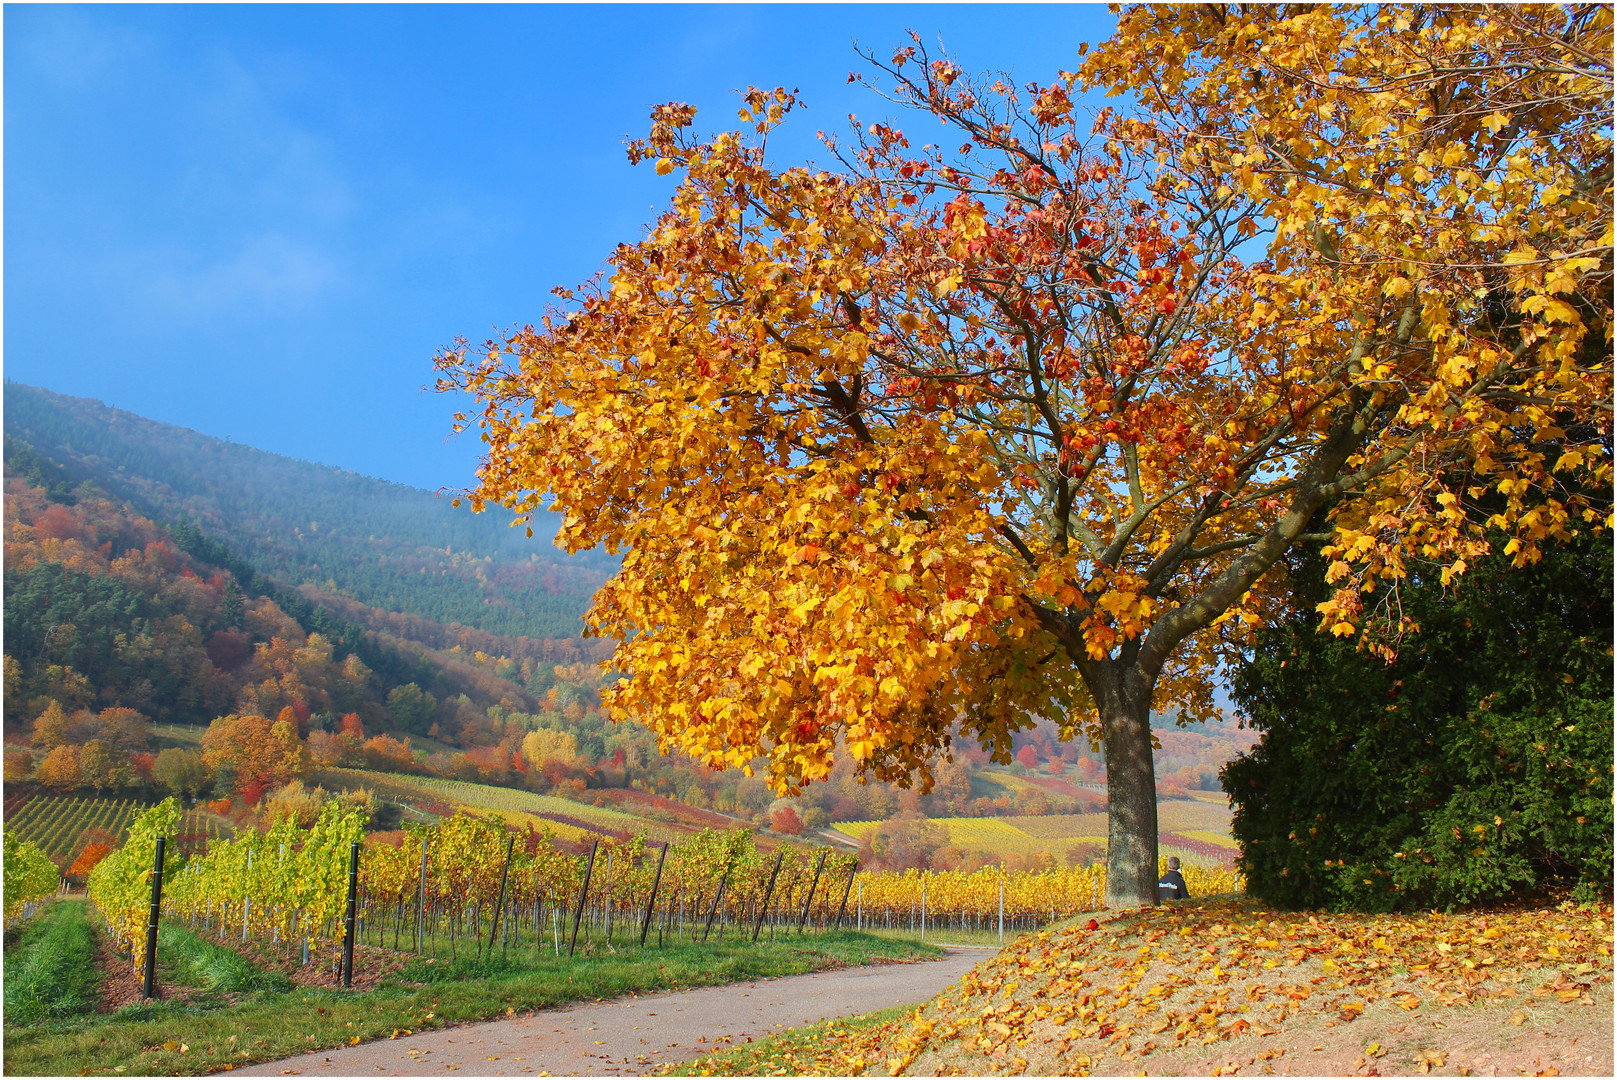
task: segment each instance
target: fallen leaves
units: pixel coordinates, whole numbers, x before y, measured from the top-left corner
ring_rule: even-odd
[[[1539,1009],[1592,1000],[1587,987],[1611,978],[1611,910],[1555,908],[1486,914],[1311,915],[1267,911],[1253,901],[1239,899],[1151,909],[1100,924],[1093,919],[1026,935],[994,958],[984,961],[931,1003],[896,1020],[821,1040],[793,1060],[787,1074],[853,1075],[869,1067],[886,1074],[948,1072],[969,1059],[971,1073],[1149,1071],[1151,1055],[1230,1042],[1255,1052],[1260,1039],[1284,1033],[1295,1018],[1319,1017],[1331,1025],[1357,1020],[1378,1003],[1396,1006],[1399,1014],[1531,996]],[[1560,966],[1544,967],[1536,954],[1551,940],[1564,956]],[[1369,1068],[1388,1051],[1375,1041],[1361,1051]],[[1268,1061],[1283,1051],[1272,1046],[1253,1059]],[[1519,1027],[1530,1018],[1518,1008],[1509,1019]],[[1425,1072],[1440,1067],[1427,1056]]]
[[[1434,1069],[1443,1067],[1446,1062],[1446,1054],[1441,1051],[1427,1051],[1419,1055],[1415,1060],[1415,1066],[1416,1072],[1424,1075]]]

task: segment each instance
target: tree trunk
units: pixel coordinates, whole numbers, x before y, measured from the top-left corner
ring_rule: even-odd
[[[1157,903],[1158,824],[1149,715],[1155,679],[1135,665],[1111,661],[1084,665],[1083,674],[1098,708],[1104,731],[1108,802],[1108,831],[1106,907],[1116,909],[1149,907]]]

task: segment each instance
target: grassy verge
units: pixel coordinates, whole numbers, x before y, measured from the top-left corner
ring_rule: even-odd
[[[7,1075],[65,1075],[88,1070],[111,1075],[196,1074],[256,1061],[273,1060],[301,1052],[586,1000],[809,972],[833,967],[929,957],[938,950],[918,943],[881,940],[868,935],[846,932],[771,943],[685,944],[663,949],[520,961],[413,962],[374,990],[363,993],[313,989],[258,994],[237,1003],[171,1001],[132,1007],[111,1016],[30,1028],[5,1028],[4,1070]]]
[[[903,1018],[914,1010],[914,1006],[899,1006],[859,1016],[831,1020],[788,1031],[718,1053],[669,1067],[661,1071],[660,1075],[683,1076],[756,1076],[813,1074],[823,1070],[825,1048],[846,1044],[874,1028]],[[868,1063],[857,1059],[847,1063],[848,1075],[859,1075]]]
[[[7,934],[5,952],[4,1004],[6,1025],[27,1024],[91,1013],[97,1000],[93,932],[86,903],[80,900],[61,900],[47,905],[44,910]]]

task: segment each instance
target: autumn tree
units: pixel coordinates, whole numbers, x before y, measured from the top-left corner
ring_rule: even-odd
[[[57,789],[66,790],[78,787],[81,783],[80,760],[81,748],[73,745],[57,745],[39,762],[33,777],[40,784]]]
[[[80,782],[93,788],[98,794],[105,790],[121,788],[133,784],[135,777],[128,760],[128,753],[102,738],[91,740],[82,747],[79,763]]]
[[[299,738],[294,724],[283,720],[272,721],[262,716],[230,714],[215,720],[204,733],[202,740],[202,762],[211,772],[225,774],[236,793],[244,795],[250,791],[261,794],[265,788],[282,785],[303,772],[307,761],[307,749]]]
[[[522,741],[522,752],[534,768],[542,768],[552,762],[558,762],[565,766],[573,765],[578,755],[577,738],[572,732],[544,728],[525,734]]]
[[[361,749],[366,767],[382,771],[411,771],[415,765],[413,753],[408,739],[402,742],[388,735],[376,735],[365,742]]]
[[[629,156],[683,176],[670,208],[638,244],[619,246],[606,272],[536,324],[474,349],[463,343],[439,356],[443,387],[473,394],[488,453],[470,500],[528,515],[548,502],[566,516],[557,543],[624,553],[587,617],[591,632],[621,640],[615,663],[633,677],[602,695],[614,718],[634,718],[711,768],[750,767],[759,755],[782,792],[827,776],[839,751],[875,777],[929,785],[935,760],[963,737],[1008,760],[1014,731],[1060,716],[1063,736],[1103,741],[1109,790],[1108,904],[1154,904],[1157,826],[1149,715],[1153,707],[1211,716],[1211,679],[1276,607],[1269,571],[1294,543],[1330,540],[1337,565],[1331,629],[1348,634],[1373,621],[1412,558],[1457,572],[1486,545],[1456,506],[1489,485],[1520,501],[1493,522],[1520,558],[1604,518],[1585,493],[1609,488],[1610,304],[1608,100],[1518,79],[1519,42],[1598,74],[1610,14],[1538,30],[1477,12],[1396,35],[1401,9],[1225,9],[1176,21],[1176,8],[1132,10],[1086,69],[1031,87],[967,78],[955,63],[910,46],[879,62],[895,103],[919,109],[940,141],[916,148],[894,123],[869,124],[830,170],[771,167],[766,138],[795,104],[790,93],[750,91],[740,115],[753,134],[692,135],[693,109],[663,105]],[[1447,66],[1475,62],[1474,91],[1444,100],[1433,79],[1401,96],[1384,85],[1424,50]],[[1080,81],[1134,94],[1141,108],[1089,117],[1073,106]]]
[[[312,763],[318,767],[324,768],[335,767],[341,764],[344,758],[353,755],[357,750],[360,743],[335,733],[317,730],[310,733],[306,742]]]
[[[152,727],[148,717],[136,710],[124,707],[102,709],[97,718],[97,735],[114,745],[129,750],[139,750],[149,745],[152,734]]]
[[[81,712],[70,714],[55,700],[50,700],[32,724],[32,744],[37,748],[47,750],[64,745],[82,743],[89,735],[90,727],[87,715]]]
[[[82,879],[86,878],[95,867],[112,849],[112,845],[100,842],[92,842],[85,845],[67,870],[65,875]]]

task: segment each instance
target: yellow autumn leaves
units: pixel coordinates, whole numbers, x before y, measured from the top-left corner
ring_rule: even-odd
[[[1090,931],[1084,920],[1026,935],[908,1017],[875,1026],[850,1025],[844,1037],[802,1057],[794,1070],[800,1074],[917,1075],[961,1073],[1043,1075],[1204,1070],[1214,1055],[1226,1056],[1238,1042],[1246,1059],[1267,1060],[1286,1052],[1276,1046],[1294,1025],[1318,1038],[1322,1027],[1337,1028],[1330,1041],[1355,1043],[1352,1025],[1373,1009],[1442,1017],[1444,1008],[1488,1003],[1515,1011],[1514,1023],[1547,1009],[1594,1005],[1596,989],[1612,980],[1611,908],[1551,907],[1480,913],[1401,916],[1272,912],[1249,900],[1216,900],[1125,914]],[[1380,1043],[1361,1044],[1368,1059],[1386,1054]]]

